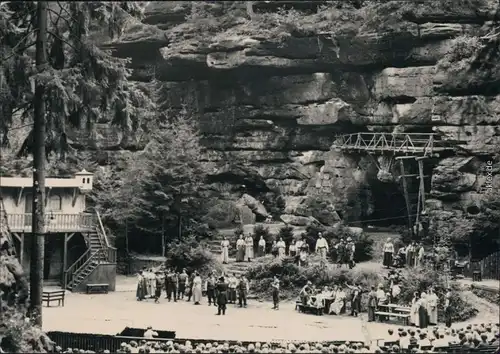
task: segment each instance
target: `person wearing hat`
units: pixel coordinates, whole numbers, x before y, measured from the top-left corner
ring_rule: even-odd
[[[326,260],[328,251],[329,249],[328,242],[323,237],[322,233],[320,231],[318,234],[318,238],[316,242],[315,250],[322,260]]]
[[[340,243],[337,243],[335,247],[336,247],[337,261],[337,267],[340,268],[341,268],[343,264],[347,263],[346,260],[346,244],[344,239],[342,237],[339,242]]]
[[[158,333],[152,329],[152,326],[148,326],[145,332],[144,333],[143,337],[147,339],[153,339],[153,338],[158,336]]]
[[[346,248],[347,260],[348,265],[351,270],[355,265],[354,259],[355,251],[355,244],[350,236],[349,238],[348,236]]]
[[[228,299],[228,285],[225,281],[224,277],[222,276],[221,276],[216,286],[216,293],[218,310],[217,315],[225,315]]]
[[[214,274],[210,273],[205,283],[204,288],[208,301],[208,306],[212,306],[212,302],[215,307],[216,305],[216,294],[215,296],[216,288],[216,279]]]
[[[390,236],[386,241],[383,247],[383,252],[384,254],[383,259],[383,263],[384,267],[389,268],[393,265],[394,246],[392,242]]]
[[[240,308],[243,307],[247,308],[247,295],[249,291],[249,284],[247,279],[243,274],[239,280],[237,285],[238,293],[238,304]]]

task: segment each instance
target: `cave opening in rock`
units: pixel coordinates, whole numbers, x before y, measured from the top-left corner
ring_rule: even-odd
[[[401,178],[399,171],[399,161],[393,161],[391,172],[394,177],[393,182],[385,182],[378,179],[375,173],[368,175],[368,181],[370,188],[372,204],[372,209],[370,214],[363,216],[361,221],[366,224],[380,227],[403,226],[408,226],[408,211]],[[416,176],[418,173],[418,167],[416,161],[405,160],[405,174],[411,176],[406,178],[407,189],[408,193],[409,211],[410,217],[413,225],[416,218],[418,200],[419,180]],[[424,175],[430,176],[432,169],[424,165]],[[429,187],[430,177],[427,177],[425,182],[427,191]]]

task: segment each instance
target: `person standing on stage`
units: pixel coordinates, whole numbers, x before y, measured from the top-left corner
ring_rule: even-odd
[[[221,242],[221,259],[223,264],[228,264],[229,262],[229,248],[230,244],[226,237],[223,237],[223,239]]]
[[[247,306],[247,295],[249,291],[249,285],[248,281],[245,276],[242,276],[239,281],[237,288],[238,288],[238,304],[240,308],[242,307],[246,308]]]
[[[206,281],[205,286],[206,295],[208,300],[208,304],[209,306],[213,304],[215,307],[216,303],[215,293],[216,287],[216,281],[215,277],[211,272],[208,277]]]
[[[184,299],[184,296],[186,291],[186,287],[188,283],[188,276],[186,272],[186,269],[183,269],[181,273],[179,274],[178,279],[178,299]]]
[[[237,303],[236,302],[236,297],[238,281],[238,278],[237,278],[235,273],[233,273],[233,275],[228,278],[228,303],[233,304]]]
[[[273,305],[273,309],[278,310],[279,308],[279,296],[280,284],[279,279],[275,276],[273,280],[273,283],[271,284],[272,288]]]
[[[225,315],[226,310],[227,306],[227,299],[228,285],[225,281],[224,277],[220,277],[218,282],[216,286],[217,299],[217,303],[218,309],[217,315]]]
[[[315,250],[318,255],[319,253],[320,258],[324,260],[326,260],[329,247],[327,242],[325,238],[324,240],[322,233],[320,231],[318,234],[318,238],[316,242],[316,245]]]

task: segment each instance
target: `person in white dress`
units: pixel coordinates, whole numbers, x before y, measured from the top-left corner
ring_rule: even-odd
[[[229,248],[230,244],[226,237],[223,237],[223,239],[221,242],[221,254],[222,262],[223,264],[227,264],[229,261]]]
[[[286,245],[282,238],[280,238],[276,245],[278,250],[278,257],[281,261],[282,260],[285,258],[286,254]]]
[[[195,305],[200,305],[201,300],[202,296],[202,280],[198,273],[196,271],[193,281],[193,300]]]
[[[346,297],[346,293],[345,292],[341,286],[338,286],[336,291],[335,292],[335,298],[333,303],[331,304],[329,313],[337,315],[341,314],[345,306]]]
[[[428,321],[430,325],[437,325],[438,321],[438,300],[439,300],[433,289],[434,288],[429,288],[429,293],[427,297],[427,310],[429,317],[429,321]]]
[[[423,266],[424,260],[425,250],[423,245],[422,244],[418,244],[416,253],[416,257],[415,266]]]
[[[245,260],[249,262],[254,258],[254,243],[253,238],[249,233],[245,239],[245,246],[246,244],[245,253]]]
[[[329,249],[328,242],[323,237],[322,233],[320,231],[318,234],[318,238],[316,242],[315,250],[318,255],[319,253],[320,258],[324,260],[326,260],[327,254]]]
[[[387,238],[386,242],[383,247],[384,256],[383,261],[383,265],[387,268],[391,267],[393,264],[394,246],[392,242],[391,243],[391,238]]]
[[[410,316],[409,321],[411,325],[418,325],[418,316],[419,304],[418,299],[419,301],[419,296],[417,292],[415,292],[412,299],[411,303],[410,312]]]

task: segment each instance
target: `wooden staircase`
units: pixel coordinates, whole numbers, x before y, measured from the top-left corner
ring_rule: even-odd
[[[63,287],[71,291],[84,281],[100,264],[107,263],[116,263],[116,248],[110,246],[108,239],[106,234],[98,211],[96,209],[96,220],[94,230],[87,234],[86,240],[87,246],[87,251],[74,263],[64,272],[64,282]]]

